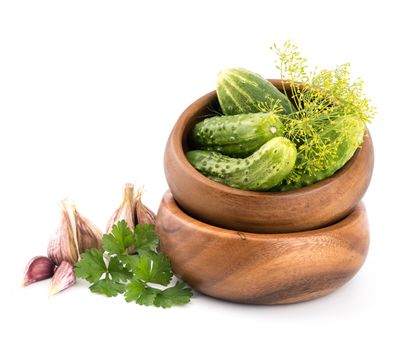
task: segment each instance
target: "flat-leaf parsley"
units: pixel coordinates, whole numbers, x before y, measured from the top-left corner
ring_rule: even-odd
[[[165,288],[160,288],[156,285],[167,287],[171,282],[173,275],[169,258],[157,251],[159,240],[155,232],[155,226],[150,224],[135,226],[135,233],[129,228],[126,222],[122,220],[113,226],[110,233],[104,235],[102,240],[104,252],[94,247],[81,254],[80,259],[75,266],[76,277],[84,279],[91,283],[89,288],[93,292],[112,297],[123,294],[127,302],[133,301],[141,305],[153,305],[157,307],[168,308],[174,305],[182,305],[188,303],[192,295],[192,291],[182,282],[178,282],[173,286]],[[127,248],[134,248],[136,253],[132,255],[128,255]]]

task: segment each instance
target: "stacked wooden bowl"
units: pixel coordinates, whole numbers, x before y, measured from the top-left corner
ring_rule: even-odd
[[[366,212],[361,200],[369,185],[372,174],[374,158],[372,141],[368,132],[362,146],[345,166],[329,178],[301,189],[279,193],[246,191],[232,188],[212,181],[193,168],[186,159],[185,153],[188,149],[187,137],[194,124],[218,108],[216,92],[211,92],[190,105],[179,118],[170,135],[165,152],[165,173],[170,189],[162,199],[157,216],[157,227],[163,252],[170,257],[174,271],[193,288],[207,295],[235,302],[258,304],[283,304],[304,301],[328,294],[341,286],[353,277],[363,264],[369,248],[369,232]],[[281,81],[270,80],[277,88],[281,88]]]

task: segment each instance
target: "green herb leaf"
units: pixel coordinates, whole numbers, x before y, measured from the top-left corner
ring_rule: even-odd
[[[92,292],[105,295],[109,297],[114,297],[121,293],[124,293],[126,289],[126,285],[122,283],[117,282],[108,278],[107,278],[100,280],[95,283],[89,287]]]
[[[137,265],[134,271],[136,277],[145,282],[155,283],[166,286],[171,281],[172,275],[171,267],[169,259],[163,255],[159,255],[152,253],[153,254],[142,255],[139,260]]]
[[[146,286],[143,292],[138,298],[136,301],[136,303],[140,305],[151,306],[154,304],[155,297],[157,296],[158,290],[154,288],[147,286]]]
[[[118,257],[120,259],[121,263],[123,263],[128,270],[132,272],[134,271],[140,259],[138,255],[119,254]]]
[[[162,290],[150,287],[144,283],[136,280],[130,283],[127,287],[125,294],[125,300],[128,302],[134,301],[141,305],[152,305],[164,308],[168,308],[174,305],[183,305],[188,303],[193,295],[191,289],[186,286],[184,282],[178,282],[172,287]]]
[[[126,291],[124,295],[127,302],[135,301],[141,296],[144,291],[146,287],[145,284],[139,281],[134,280],[131,283],[127,285]]]
[[[75,272],[77,277],[85,279],[91,283],[90,290],[94,293],[102,294],[111,297],[124,293],[125,300],[129,302],[133,301],[141,305],[152,305],[165,308],[189,302],[192,292],[184,283],[180,282],[174,286],[163,290],[154,287],[153,283],[166,287],[171,281],[173,274],[168,256],[156,252],[159,241],[153,225],[137,225],[134,233],[130,230],[125,221],[121,221],[113,227],[111,233],[103,236],[103,245],[105,252],[95,249],[91,249],[81,254],[80,259],[75,266]],[[137,254],[129,255],[125,249],[134,244]]]
[[[124,282],[130,280],[132,277],[132,273],[126,268],[124,266],[120,260],[117,256],[115,256],[110,259],[108,267],[108,272],[111,276],[113,281],[119,281]]]
[[[146,254],[150,252],[156,252],[157,247],[159,242],[159,239],[155,232],[155,225],[149,224],[143,225],[136,225],[134,237],[134,244],[136,252],[140,255]]]
[[[90,282],[93,283],[97,282],[102,276],[103,274],[107,272],[107,268],[103,258],[103,253],[96,248],[92,248],[81,254],[80,259],[75,265],[75,273],[76,277],[85,279]]]
[[[134,241],[134,234],[127,224],[124,220],[123,220],[112,226],[112,230],[110,234],[105,234],[103,237],[103,246],[105,250],[112,254],[117,254],[124,253],[128,247],[132,245]]]
[[[177,282],[175,286],[168,288],[161,292],[157,294],[154,300],[154,305],[158,307],[168,308],[174,305],[181,305],[189,303],[190,299],[193,294],[190,288],[189,288],[182,282]]]
[[[140,281],[135,280],[130,283],[127,287],[125,294],[125,300],[128,302],[134,301],[138,304],[148,306],[153,305],[155,298],[159,290],[148,286],[144,283]]]

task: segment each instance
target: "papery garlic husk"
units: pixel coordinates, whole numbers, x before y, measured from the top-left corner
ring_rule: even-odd
[[[27,286],[35,282],[49,278],[54,275],[55,265],[53,261],[47,257],[43,256],[36,256],[30,260],[25,269],[22,286]]]
[[[134,192],[134,185],[130,183],[125,184],[123,199],[120,205],[113,214],[109,220],[107,226],[106,233],[110,233],[112,226],[122,220],[125,220],[127,224],[130,229],[134,230],[136,224],[135,215],[136,200],[136,196]]]
[[[91,221],[84,217],[76,211],[75,220],[76,218],[76,228],[79,253],[82,253],[89,249],[93,248],[102,249],[102,239],[103,233]]]
[[[137,199],[135,211],[135,216],[138,224],[144,225],[145,224],[155,224],[156,222],[156,217],[155,213],[143,204],[141,199],[143,194],[143,191],[139,191],[137,197]]]
[[[74,265],[67,261],[63,261],[57,268],[51,281],[49,292],[49,296],[53,295],[72,286],[76,282],[76,278],[74,272]]]
[[[102,232],[90,221],[79,213],[76,208],[74,203],[67,198],[59,203],[61,211],[61,221],[56,231],[49,241],[48,248],[48,257],[54,261],[56,265],[60,265],[64,260],[73,264],[78,261],[80,253],[84,252],[90,248],[101,248],[102,238]]]

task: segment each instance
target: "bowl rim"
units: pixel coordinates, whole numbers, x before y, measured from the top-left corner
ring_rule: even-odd
[[[215,237],[218,236],[223,239],[238,239],[238,237],[244,240],[280,240],[292,238],[304,238],[315,237],[329,234],[344,229],[346,226],[351,225],[360,218],[366,215],[366,208],[362,201],[358,203],[356,207],[346,216],[340,220],[332,224],[317,229],[293,232],[273,233],[258,233],[235,230],[232,230],[215,226],[209,224],[194,218],[183,211],[176,202],[170,190],[169,190],[164,194],[161,205],[164,205],[168,211],[172,213],[176,219],[187,225],[193,226],[194,230],[199,231],[203,234],[211,235]]]
[[[176,123],[171,134],[171,140],[173,148],[176,152],[177,157],[192,177],[194,177],[204,185],[210,187],[214,190],[225,193],[230,192],[230,194],[238,196],[244,196],[256,198],[277,197],[285,198],[291,196],[291,198],[300,197],[315,191],[316,188],[324,189],[326,187],[330,187],[331,183],[336,181],[346,175],[348,171],[354,164],[360,156],[361,152],[361,148],[367,139],[371,139],[369,131],[367,127],[364,136],[364,141],[358,148],[353,155],[341,169],[337,170],[334,174],[327,178],[310,185],[304,187],[283,192],[253,191],[234,188],[214,181],[210,179],[198,171],[190,164],[185,155],[183,145],[184,131],[186,131],[188,122],[196,111],[206,107],[208,102],[217,98],[216,89],[204,95],[193,102],[183,111]],[[282,81],[278,79],[266,79],[276,86],[281,85]]]

